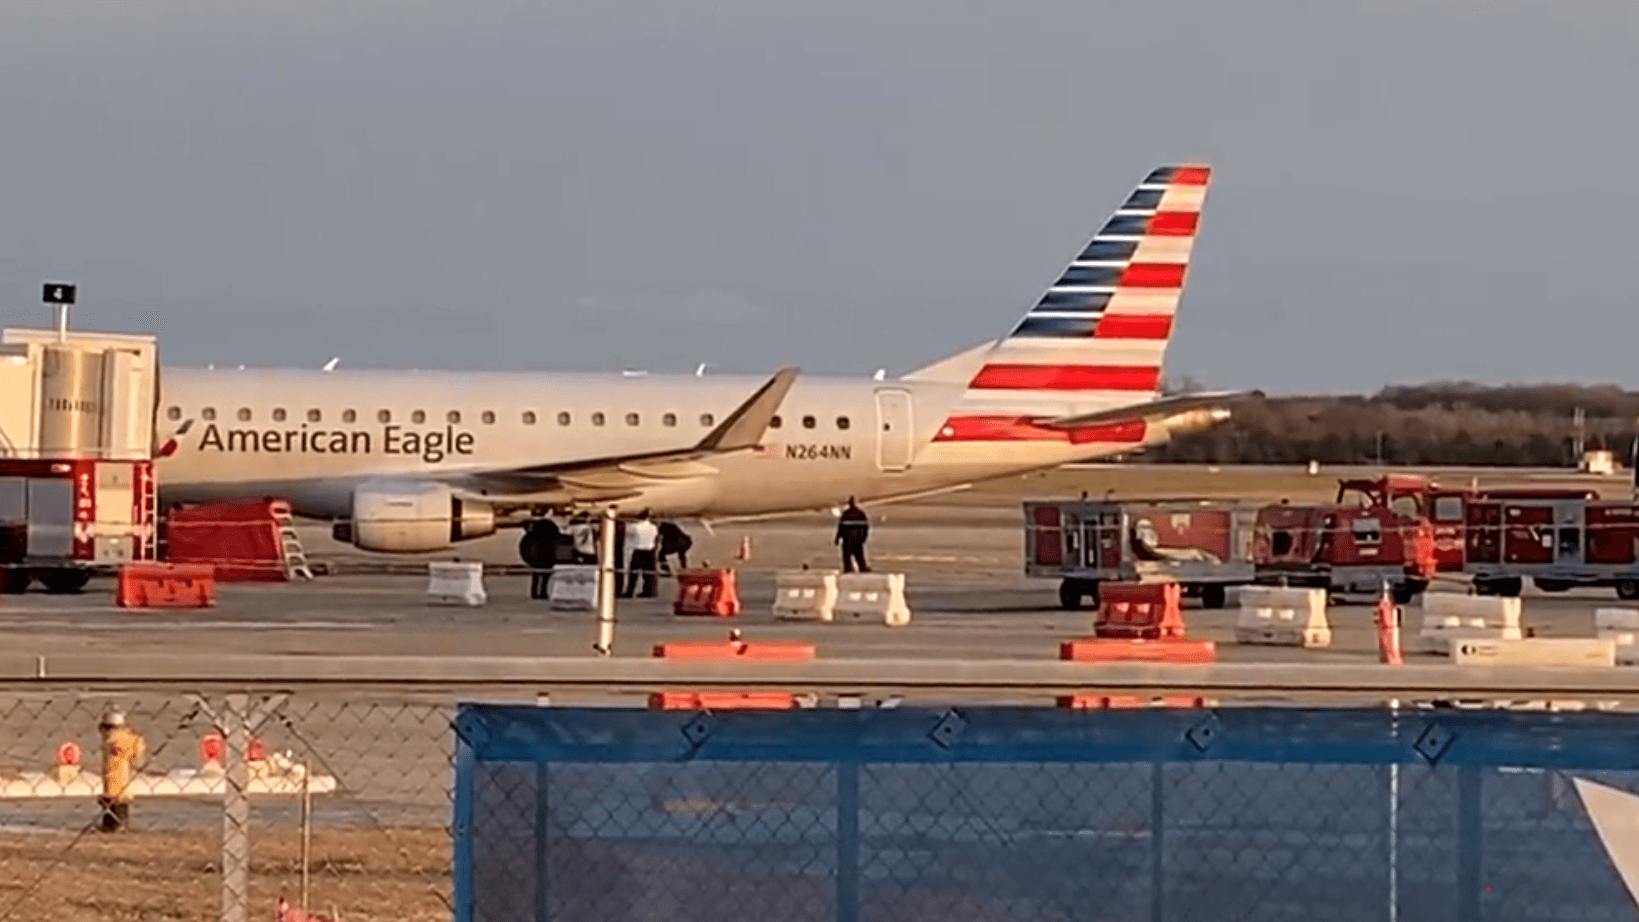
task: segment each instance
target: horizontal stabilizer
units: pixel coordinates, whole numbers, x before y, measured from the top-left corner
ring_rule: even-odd
[[[1241,400],[1263,398],[1263,392],[1255,391],[1194,393],[1163,398],[1153,401],[1049,420],[1039,424],[1049,428],[1070,429],[1121,422],[1171,416],[1192,411],[1219,409],[1229,403]]]

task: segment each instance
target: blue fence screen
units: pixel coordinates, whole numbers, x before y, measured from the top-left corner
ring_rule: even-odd
[[[1406,922],[1639,919],[1639,913],[1579,796],[1578,778],[1625,791],[1639,790],[1639,714],[1431,710],[1408,711],[1263,709],[1082,711],[1018,708],[812,710],[716,713],[467,705],[456,719],[455,886],[458,922],[693,920],[704,922],[1034,922],[1038,920],[1346,920]]]

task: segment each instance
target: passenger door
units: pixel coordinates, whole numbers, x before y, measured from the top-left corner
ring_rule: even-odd
[[[895,389],[878,389],[876,393],[878,433],[878,467],[885,472],[901,472],[909,469],[914,449],[912,438],[912,406],[909,391]]]

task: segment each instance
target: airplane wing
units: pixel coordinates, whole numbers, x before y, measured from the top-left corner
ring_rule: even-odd
[[[1186,413],[1225,409],[1225,405],[1236,401],[1264,397],[1263,392],[1254,390],[1238,392],[1203,392],[1167,397],[1141,404],[1052,419],[1038,424],[1049,428],[1072,429],[1138,420],[1161,421]]]
[[[778,371],[702,439],[690,446],[652,452],[600,456],[509,469],[469,473],[460,478],[485,492],[512,495],[564,494],[562,498],[585,501],[611,501],[640,495],[647,490],[717,473],[707,459],[758,447],[800,370],[789,366]]]

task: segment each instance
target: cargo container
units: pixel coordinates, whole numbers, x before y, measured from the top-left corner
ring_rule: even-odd
[[[1206,608],[1223,607],[1229,586],[1251,583],[1255,575],[1252,558],[1255,507],[1207,500],[1047,500],[1025,501],[1026,547],[1026,575],[1060,580],[1060,603],[1067,609],[1079,608],[1085,600],[1097,604],[1099,584],[1110,581],[1176,581]]]

